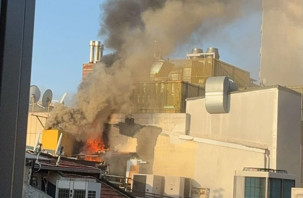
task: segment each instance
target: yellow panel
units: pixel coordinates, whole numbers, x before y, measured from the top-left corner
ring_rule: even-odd
[[[56,150],[57,144],[58,139],[60,134],[59,135],[59,130],[44,130],[42,133],[42,147],[43,149],[52,150]]]

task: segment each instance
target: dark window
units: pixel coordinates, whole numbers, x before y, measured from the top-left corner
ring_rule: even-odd
[[[245,198],[265,198],[265,178],[245,177]]]
[[[88,191],[88,198],[96,198],[96,191]]]
[[[69,189],[59,189],[58,198],[69,198]]]
[[[291,188],[294,187],[295,187],[295,181],[293,180],[283,180],[283,198],[290,198],[291,196]]]
[[[281,179],[271,178],[269,180],[269,197],[272,198],[281,198],[282,192],[282,181]]]
[[[74,194],[73,198],[85,198],[86,192],[85,190],[74,190]]]

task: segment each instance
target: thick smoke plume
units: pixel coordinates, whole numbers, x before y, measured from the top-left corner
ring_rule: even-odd
[[[101,24],[100,34],[104,35],[108,38],[105,43],[106,47],[116,51],[115,59],[110,67],[107,67],[103,64],[96,65],[94,71],[82,82],[76,95],[76,109],[84,116],[76,123],[73,121],[65,125],[77,125],[78,129],[83,131],[83,125],[96,122],[101,123],[106,122],[112,113],[117,112],[127,113],[131,112],[131,106],[129,100],[133,87],[134,83],[148,79],[150,68],[154,60],[153,56],[156,42],[163,56],[167,56],[173,52],[178,46],[186,42],[194,33],[204,29],[201,33],[210,33],[220,25],[228,23],[241,16],[246,9],[253,7],[254,1],[248,0],[138,0],[117,0],[113,1],[109,0],[100,7],[105,10],[104,19]],[[70,122],[60,115],[62,109],[55,109],[49,119],[48,127],[64,126],[62,123]],[[102,123],[97,131],[102,131]]]
[[[263,3],[262,36],[261,59],[260,81],[266,85],[280,84],[286,86],[303,86],[303,56],[302,58],[303,50],[303,6],[301,0],[290,0],[286,1],[280,0],[264,0]]]

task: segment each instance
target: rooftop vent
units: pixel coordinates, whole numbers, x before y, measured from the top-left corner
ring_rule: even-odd
[[[219,53],[219,52],[218,48],[210,47],[209,47],[206,52],[207,53],[213,53],[214,54],[214,58],[219,59],[220,58]]]
[[[229,99],[229,92],[237,90],[237,85],[232,80],[225,76],[218,76],[216,77],[211,77],[207,79],[205,87],[205,105],[207,112],[212,114],[219,113],[228,113],[230,104]]]

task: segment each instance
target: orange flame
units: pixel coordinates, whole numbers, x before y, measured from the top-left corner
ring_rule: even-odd
[[[102,160],[100,156],[85,156],[84,155],[83,160],[95,162],[102,162]]]
[[[87,155],[84,156],[83,159],[88,161],[101,162],[102,162],[102,159],[100,155],[102,152],[103,154],[105,150],[105,146],[103,140],[102,142],[102,138],[89,138],[91,139],[87,139],[85,146],[85,149],[84,149]]]
[[[86,147],[85,145],[87,153],[93,154],[100,153],[105,151],[105,147],[104,143],[101,138],[91,139],[93,138],[86,140]]]

